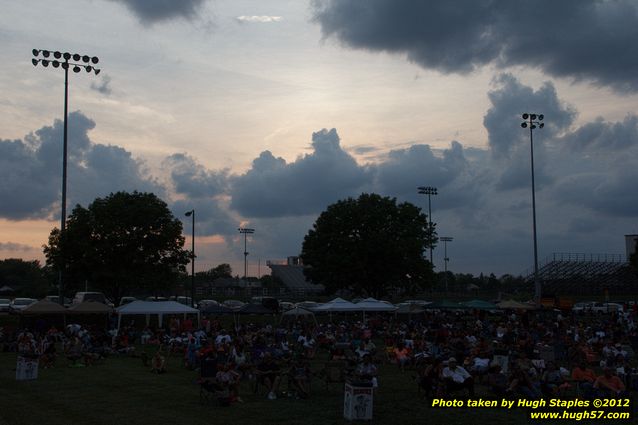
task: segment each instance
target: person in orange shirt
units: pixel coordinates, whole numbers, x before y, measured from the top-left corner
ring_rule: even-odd
[[[604,374],[598,377],[594,383],[593,387],[598,390],[601,397],[623,397],[625,394],[625,386],[621,379],[617,376],[612,374],[612,369],[608,367],[604,367]]]
[[[406,364],[409,364],[410,360],[410,350],[401,342],[394,350],[394,355],[398,365],[401,370],[404,370]]]
[[[594,390],[593,386],[597,378],[595,373],[592,369],[587,367],[587,363],[583,360],[578,366],[573,369],[572,374],[572,380],[577,383],[582,393],[585,398],[590,398],[594,396]]]

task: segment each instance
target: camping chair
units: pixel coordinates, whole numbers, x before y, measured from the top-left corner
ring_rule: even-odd
[[[217,362],[214,360],[206,358],[201,360],[200,375],[197,381],[200,388],[200,402],[210,401],[211,399],[217,399],[222,405],[226,405],[230,404],[230,394],[228,389],[225,389],[217,383],[215,377],[217,373]]]

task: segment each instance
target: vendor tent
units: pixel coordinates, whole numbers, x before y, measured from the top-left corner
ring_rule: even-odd
[[[407,303],[402,303],[404,304],[400,304],[395,312],[395,314],[417,314],[422,313],[426,310],[423,308],[424,307],[417,304]]]
[[[506,300],[501,302],[497,304],[499,308],[503,309],[518,310],[530,310],[536,308],[532,305],[518,302],[510,299],[511,300]]]
[[[76,304],[74,304],[68,308],[68,314],[107,314],[112,312],[114,310],[109,306],[100,302],[90,301],[86,301]]]
[[[313,311],[318,312],[340,312],[357,311],[361,311],[357,306],[357,305],[341,298],[336,298],[320,306],[313,309]]]
[[[466,309],[470,308],[466,306],[453,301],[447,300],[439,300],[441,301],[436,301],[432,303],[425,306],[425,309],[431,310],[434,309],[438,310],[447,309]]]
[[[159,301],[155,302],[149,301],[143,301],[137,300],[117,308],[116,311],[118,315],[118,330],[120,327],[122,315],[146,315],[148,322],[150,315],[157,315],[158,317],[159,326],[162,326],[163,318],[166,315],[182,314],[186,317],[186,314],[197,314],[198,322],[199,323],[200,314],[199,310],[174,301]]]
[[[235,313],[242,314],[274,314],[275,312],[267,308],[260,304],[253,304],[249,303],[244,305],[240,308],[234,311]]]
[[[463,305],[469,308],[471,308],[477,310],[497,310],[500,308],[495,304],[487,301],[479,300],[475,299],[470,301],[461,303]]]
[[[398,309],[397,307],[388,302],[382,301],[377,300],[373,298],[367,298],[355,304],[356,311],[373,312],[392,312]]]
[[[36,302],[30,305],[21,311],[22,315],[52,315],[62,314],[62,315],[66,313],[66,309],[62,306],[56,303],[54,303],[48,300],[44,299]]]
[[[234,314],[235,310],[223,305],[214,304],[210,304],[206,306],[201,310],[201,314],[210,315]]]
[[[311,311],[300,307],[296,307],[287,311],[282,314],[281,321],[285,318],[292,317],[296,319],[301,317],[306,318],[312,318],[317,325],[317,322],[314,313]]]

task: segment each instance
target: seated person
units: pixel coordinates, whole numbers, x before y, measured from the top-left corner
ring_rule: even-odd
[[[311,375],[310,367],[307,361],[302,357],[298,356],[292,365],[290,372],[290,378],[299,398],[306,399],[309,395],[309,383]]]
[[[274,360],[269,352],[265,352],[262,361],[257,366],[256,371],[257,379],[267,387],[268,391],[268,400],[274,400],[278,397],[276,395],[280,382],[280,367]]]
[[[448,361],[448,365],[442,370],[441,375],[445,385],[447,392],[467,388],[469,393],[470,397],[474,397],[474,381],[470,373],[462,367],[458,366],[456,358],[450,357]]]
[[[609,367],[605,367],[603,375],[599,376],[595,381],[593,385],[594,389],[596,389],[601,397],[623,397],[625,394],[625,386],[621,379],[618,376],[614,375],[612,369]]]
[[[443,367],[442,361],[438,358],[429,357],[423,362],[424,366],[419,371],[418,383],[419,387],[425,391],[426,398],[430,398],[438,395],[442,390],[441,372]]]
[[[355,376],[365,382],[370,382],[374,388],[378,388],[378,380],[377,378],[378,374],[378,370],[376,366],[372,363],[370,354],[366,354],[363,358],[363,362],[359,364],[355,370]]]
[[[561,373],[560,369],[557,368],[553,361],[547,362],[547,368],[543,373],[541,379],[541,386],[543,393],[549,396],[556,395],[562,395],[566,389],[570,387],[569,383],[566,382]]]
[[[228,363],[220,368],[216,375],[215,379],[218,386],[222,391],[227,390],[229,395],[229,399],[232,403],[232,401],[244,402],[239,396],[239,374],[233,370],[233,369]]]
[[[166,372],[166,359],[162,354],[161,349],[161,345],[160,348],[153,357],[151,363],[151,372],[157,373],[158,374],[162,374]]]
[[[489,369],[490,359],[481,357],[477,355],[472,360],[469,367],[472,374],[479,377],[479,382],[482,377],[488,373]]]
[[[394,356],[396,360],[397,364],[401,370],[404,370],[406,364],[410,364],[410,351],[403,343],[399,343],[399,344],[393,351]]]
[[[587,363],[585,361],[581,361],[578,366],[575,367],[572,372],[572,380],[576,382],[579,386],[582,391],[584,397],[589,398],[594,396],[594,390],[593,385],[597,378],[596,374],[591,368],[587,367]]]
[[[514,365],[511,372],[510,379],[510,384],[506,391],[507,392],[522,396],[529,399],[537,399],[542,396],[540,384],[531,377],[528,372]]]
[[[502,369],[500,365],[496,364],[490,368],[487,377],[487,384],[491,390],[497,397],[504,397],[508,388],[508,379],[506,375],[502,373]]]

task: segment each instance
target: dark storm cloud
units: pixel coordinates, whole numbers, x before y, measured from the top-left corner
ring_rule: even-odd
[[[53,126],[46,126],[28,135],[22,140],[0,140],[0,217],[16,220],[34,218],[49,218],[51,214],[58,214],[61,186],[61,167],[63,123],[57,119]],[[72,208],[76,202],[85,205],[100,196],[105,196],[114,191],[125,190],[152,191],[160,196],[164,195],[163,188],[152,179],[147,176],[142,163],[132,157],[130,153],[119,147],[91,143],[88,134],[95,127],[95,123],[80,112],[74,112],[69,115],[68,156],[68,209]]]
[[[312,134],[312,153],[298,158],[294,162],[288,163],[282,158],[276,158],[270,151],[264,151],[253,161],[251,169],[243,175],[235,176],[231,181],[232,208],[245,217],[267,217],[301,215],[319,212],[331,203],[357,192],[369,179],[364,168],[360,167],[351,156],[341,148],[339,137],[335,129],[329,130],[325,129]]]
[[[314,4],[314,20],[320,24],[324,37],[334,37],[345,45],[353,48],[402,54],[424,68],[437,70],[444,73],[466,73],[483,66],[491,64],[501,67],[524,66],[538,68],[553,76],[589,80],[596,84],[610,86],[619,91],[638,91],[638,14],[636,1],[630,0],[607,1],[603,0],[539,0],[532,3],[519,0],[467,0],[445,1],[399,0],[315,0]]]
[[[553,179],[552,175],[555,171],[548,167],[547,146],[550,140],[567,132],[578,114],[573,108],[560,100],[553,84],[547,81],[537,90],[523,84],[510,74],[503,74],[494,79],[495,88],[488,93],[491,105],[483,120],[484,126],[488,132],[488,142],[492,158],[497,190],[511,190],[530,186],[530,146],[529,131],[520,127],[523,120],[521,116],[524,112],[544,114],[544,128],[535,130],[534,135],[534,147],[536,182],[539,187],[550,183]]]
[[[167,21],[178,18],[190,20],[197,16],[198,11],[207,0],[110,0],[125,5],[130,11],[134,13],[143,24],[153,24],[158,22]]]
[[[219,172],[215,172],[208,170],[191,157],[184,154],[173,154],[165,160],[165,165],[171,170],[171,179],[175,187],[177,193],[196,198],[205,197],[213,197],[225,192],[227,184],[227,171],[223,170]]]
[[[173,212],[174,216],[180,218],[184,224],[184,233],[191,234],[192,230],[192,223],[191,218],[185,216],[185,212],[195,209],[195,231],[196,235],[201,236],[220,235],[225,236],[234,235],[237,231],[238,220],[234,219],[226,210],[221,207],[219,202],[212,198],[202,197],[204,198],[191,198],[184,200],[178,200],[173,202],[170,207]]]

